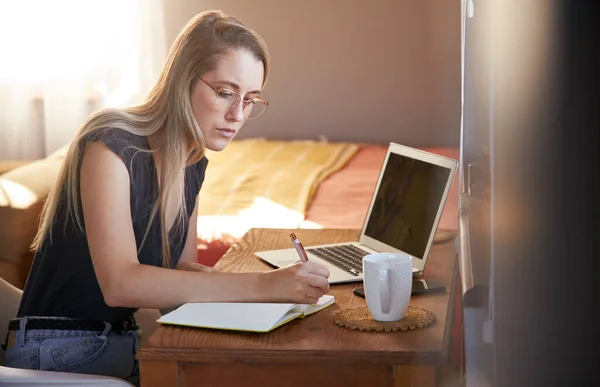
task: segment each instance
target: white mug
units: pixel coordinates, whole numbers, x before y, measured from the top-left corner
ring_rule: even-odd
[[[384,322],[388,322],[401,320],[405,316],[410,302],[412,287],[412,257],[404,253],[375,253],[367,255],[363,259],[363,267],[365,296],[368,308],[374,320]]]

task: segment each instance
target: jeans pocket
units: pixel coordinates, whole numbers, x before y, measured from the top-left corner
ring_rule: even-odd
[[[77,369],[85,366],[95,361],[103,352],[106,346],[106,337],[98,336],[85,336],[83,337],[57,338],[45,339],[41,346],[48,348],[52,348],[50,354],[56,366],[54,371],[71,372]]]

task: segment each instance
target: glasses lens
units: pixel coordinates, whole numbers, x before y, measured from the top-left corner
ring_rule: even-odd
[[[248,119],[253,119],[259,117],[266,109],[267,105],[264,103],[260,101],[255,101],[248,104],[245,109],[246,110],[248,111]]]
[[[240,98],[237,94],[233,92],[226,89],[220,89],[216,95],[215,101],[219,109],[223,111],[228,111],[233,107],[239,104]]]

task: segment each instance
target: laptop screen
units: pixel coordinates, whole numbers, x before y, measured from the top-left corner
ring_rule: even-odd
[[[444,167],[390,152],[374,201],[373,206],[365,230],[365,235],[407,253],[416,258],[423,259],[437,214],[451,170]]]

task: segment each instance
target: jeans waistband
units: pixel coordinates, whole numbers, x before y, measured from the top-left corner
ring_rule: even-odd
[[[64,319],[37,317],[28,317],[24,328],[27,330],[38,329],[63,330],[76,330],[99,331],[103,331],[106,327],[106,323],[102,321],[74,319]],[[111,327],[110,330],[119,332],[137,329],[137,325],[133,315],[122,321],[109,322]],[[9,322],[9,331],[15,331],[21,328],[20,319],[14,319]]]

